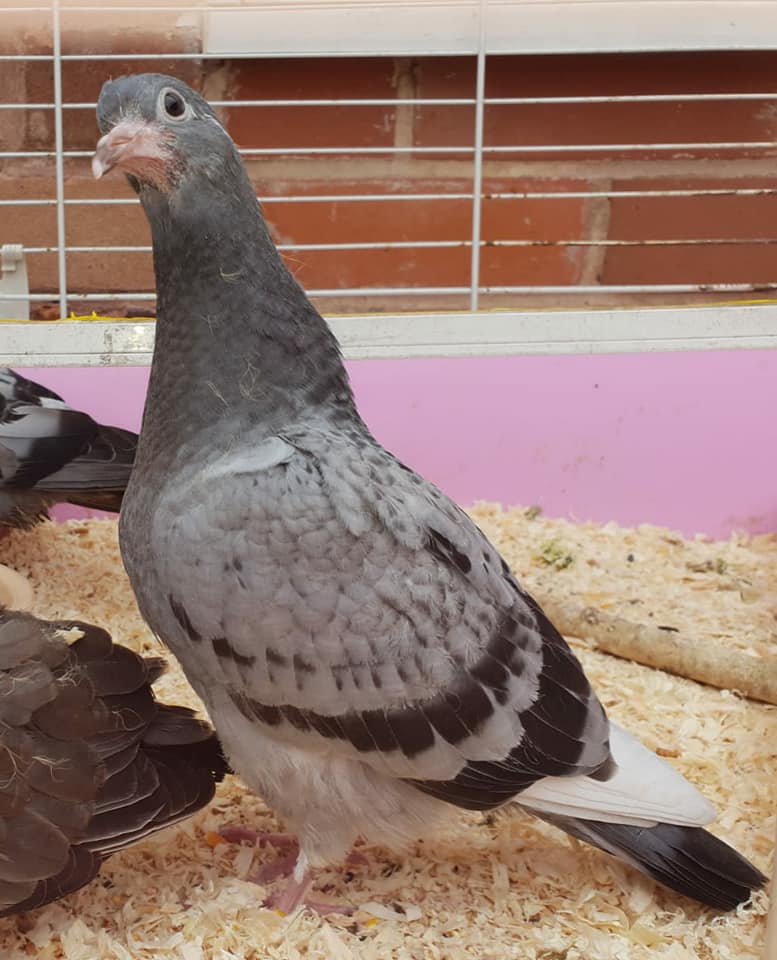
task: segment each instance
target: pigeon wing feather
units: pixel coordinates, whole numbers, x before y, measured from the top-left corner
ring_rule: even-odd
[[[473,522],[443,494],[366,437],[331,433],[324,429],[273,437],[223,456],[179,486],[175,497],[160,504],[154,536],[154,554],[170,558],[167,572],[174,589],[168,600],[179,625],[179,638],[197,659],[208,684],[220,683],[243,712],[279,740],[338,751],[416,783],[419,788],[461,806],[484,810],[502,803],[542,777],[590,774],[608,765],[608,722],[575,657]],[[214,549],[216,523],[220,549]]]

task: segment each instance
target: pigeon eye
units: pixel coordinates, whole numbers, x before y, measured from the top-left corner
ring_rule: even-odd
[[[181,119],[186,113],[186,104],[182,96],[175,91],[169,90],[163,94],[163,106],[165,114],[172,119]]]

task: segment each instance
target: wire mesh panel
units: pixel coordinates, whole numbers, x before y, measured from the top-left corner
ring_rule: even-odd
[[[278,245],[299,279],[326,313],[350,313],[563,307],[580,311],[583,340],[586,310],[607,306],[673,304],[770,296],[777,287],[774,224],[777,220],[777,94],[769,52],[721,50],[714,12],[726,8],[729,47],[777,46],[777,30],[764,3],[672,3],[676,44],[667,38],[665,18],[644,2],[581,0],[490,0],[339,2],[89,2],[0,3],[0,244],[23,244],[30,277],[32,316],[41,320],[93,311],[118,316],[154,316],[149,234],[139,204],[119,179],[94,184],[88,167],[96,136],[93,105],[107,76],[145,70],[173,73],[195,86],[216,106],[240,146]],[[742,311],[729,317],[731,330],[763,338],[764,330],[742,326]],[[708,48],[658,53],[662,46]]]

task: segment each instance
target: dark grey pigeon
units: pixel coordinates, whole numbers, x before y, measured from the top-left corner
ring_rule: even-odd
[[[58,503],[66,502],[89,508],[118,512],[134,461],[137,442],[137,434],[120,428],[100,425],[90,416],[67,405],[59,395],[5,367],[0,367],[0,526],[30,527],[47,517],[49,508]]]
[[[103,861],[111,854],[196,812],[208,803],[227,769],[217,738],[210,727],[185,708],[158,703],[150,687],[165,669],[163,660],[144,658],[111,641],[109,634],[99,627],[76,621],[47,622],[21,612],[4,611],[0,613],[0,917],[41,906],[82,887],[96,876]]]
[[[293,875],[275,904],[286,912],[305,901],[313,867],[343,860],[357,837],[395,847],[423,834],[453,807],[484,811],[514,802],[642,870],[675,890],[720,909],[732,909],[765,878],[732,848],[702,829],[716,813],[695,787],[608,718],[571,650],[481,531],[448,497],[377,444],[357,412],[337,342],[278,255],[235,146],[208,104],[186,85],[170,77],[143,74],[106,83],[96,110],[102,134],[92,165],[96,176],[121,169],[139,195],[151,227],[158,298],[156,345],[135,471],[129,483],[119,526],[123,557],[142,612],[153,631],[171,647],[209,711],[233,767],[281,815],[300,844]]]

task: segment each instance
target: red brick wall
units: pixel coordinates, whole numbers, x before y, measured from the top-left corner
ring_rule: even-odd
[[[473,97],[475,63],[468,58],[335,60],[66,62],[63,76],[65,102],[94,101],[106,76],[146,69],[177,73],[215,99],[385,98],[390,107],[228,107],[223,117],[242,148],[289,147],[289,155],[247,161],[277,240],[281,243],[451,241],[463,244],[453,248],[290,252],[287,260],[308,288],[468,285],[472,202],[462,199],[426,201],[282,203],[272,197],[333,194],[466,193],[471,189],[471,157],[443,152],[299,157],[294,147],[467,147],[473,143],[473,106],[413,106],[409,98]],[[536,247],[483,247],[481,282],[495,285],[771,282],[777,280],[775,247],[756,241],[777,237],[777,196],[637,198],[494,199],[498,192],[777,188],[776,149],[644,151],[582,150],[575,153],[487,153],[484,167],[483,240],[542,240]],[[777,100],[731,102],[492,105],[485,112],[486,145],[757,141],[777,140]],[[777,57],[769,52],[598,56],[494,57],[488,65],[487,97],[603,96],[687,92],[766,92],[777,89]],[[142,291],[152,283],[148,254],[70,254],[68,283],[73,291]],[[70,245],[146,244],[149,236],[139,208],[67,207],[67,240]],[[198,40],[151,17],[133,33],[105,31],[96,49],[119,52],[196,50]],[[0,111],[0,140],[6,150],[50,149],[53,145],[52,111]],[[0,208],[0,241],[52,246],[56,238],[53,207]],[[0,198],[54,196],[52,160],[6,160],[0,169]],[[0,88],[4,102],[51,100],[50,63],[0,63]],[[322,300],[327,311],[464,305],[465,297],[404,297]],[[486,298],[485,303],[515,304],[679,301],[679,295],[577,295],[550,298],[532,294]],[[66,161],[67,197],[128,196],[121,182],[94,184],[86,157]],[[64,136],[67,149],[92,150],[96,137],[92,110],[67,110]],[[0,36],[3,53],[47,50],[42,24]],[[30,255],[31,283],[42,292],[56,289],[55,255]],[[611,242],[699,238],[747,240],[751,243],[705,246],[615,245]],[[76,33],[65,35],[66,50],[77,50],[87,42]]]

